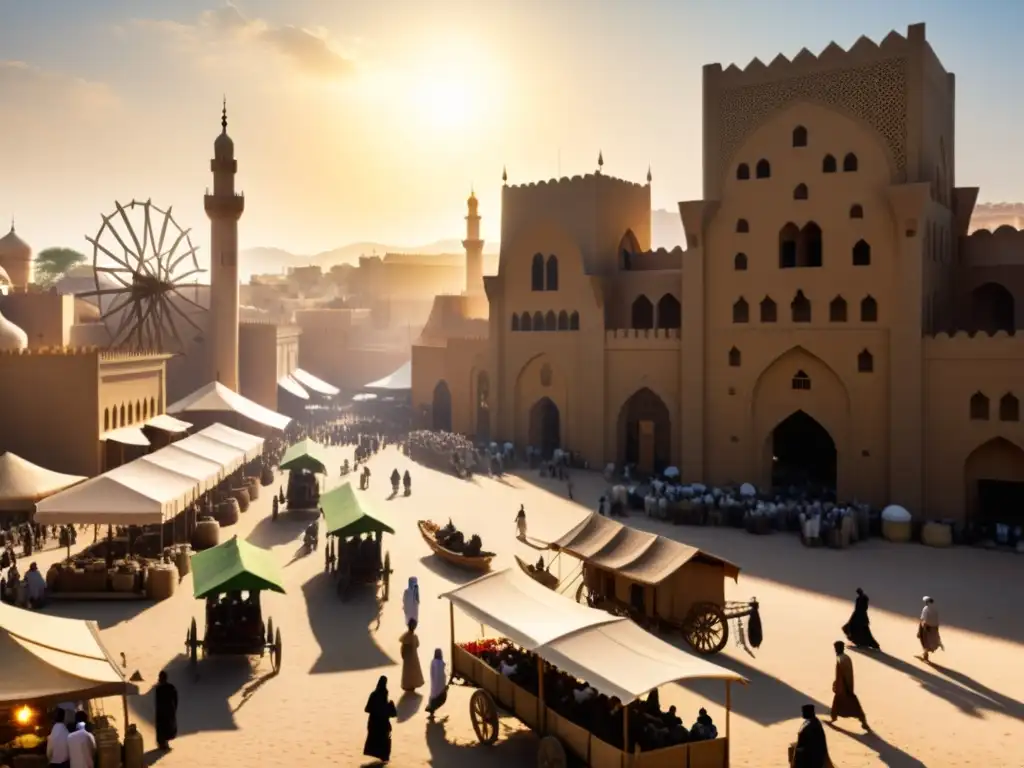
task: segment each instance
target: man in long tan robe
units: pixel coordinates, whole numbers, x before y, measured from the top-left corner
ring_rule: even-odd
[[[834,723],[840,717],[851,717],[859,719],[864,730],[870,731],[865,715],[858,698],[855,693],[853,664],[849,656],[845,654],[845,644],[841,641],[836,641],[834,645],[836,656],[835,678],[833,685],[833,691],[834,695],[831,707],[831,718],[830,723]]]

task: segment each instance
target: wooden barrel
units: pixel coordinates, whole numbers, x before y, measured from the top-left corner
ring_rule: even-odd
[[[47,589],[52,591],[55,590],[60,576],[60,568],[56,565],[51,565],[46,574],[46,581]]]
[[[250,505],[250,496],[247,488],[241,487],[231,489],[231,495],[237,502],[239,508],[239,512],[243,513],[247,511]]]
[[[173,596],[178,581],[177,570],[174,566],[160,564],[149,567],[146,585],[148,598],[155,600],[164,600]]]
[[[225,527],[233,525],[238,522],[240,513],[239,504],[235,497],[231,497],[218,504],[215,510],[214,516],[221,527]]]
[[[182,546],[175,552],[175,565],[178,571],[179,579],[182,578],[190,572],[190,554],[187,546]],[[219,539],[219,526],[214,523],[213,529]]]
[[[93,733],[96,743],[96,765],[105,768],[109,766],[113,768],[122,768],[121,747],[116,729],[109,727],[95,729]]]
[[[929,522],[924,524],[921,534],[921,542],[928,546],[942,548],[948,547],[952,545],[952,528],[949,524],[937,522]]]
[[[124,768],[144,768],[144,743],[141,735],[134,724],[128,726],[124,742]]]
[[[272,468],[268,466],[264,466],[261,471],[260,481],[263,486],[269,486],[273,484],[274,480],[274,473]]]
[[[132,592],[134,589],[136,576],[135,573],[129,573],[113,572],[110,576],[111,587],[112,591],[124,593]]]
[[[887,520],[883,520],[882,525],[882,533],[884,538],[891,542],[901,543],[908,542],[911,538],[911,522],[896,522]]]
[[[254,501],[258,499],[260,494],[259,488],[260,488],[259,478],[253,477],[247,477],[245,480],[245,485],[249,495],[250,501]]]
[[[217,520],[211,518],[207,518],[199,521],[196,526],[192,539],[192,548],[196,551],[202,551],[216,546],[219,542],[219,533],[220,525]]]

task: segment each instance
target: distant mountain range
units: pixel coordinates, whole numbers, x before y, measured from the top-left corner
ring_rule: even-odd
[[[297,255],[283,249],[271,247],[257,247],[243,250],[241,254],[241,278],[246,281],[252,274],[279,274],[291,267],[316,265],[327,271],[333,266],[343,264],[357,265],[360,256],[383,255],[387,253],[401,253],[426,255],[459,254],[464,251],[460,240],[450,239],[416,247],[393,246],[375,242],[357,242],[313,255]],[[686,242],[678,212],[655,209],[652,213],[652,244],[654,248],[664,247],[670,249]],[[499,247],[498,243],[486,243],[484,254],[497,255]]]

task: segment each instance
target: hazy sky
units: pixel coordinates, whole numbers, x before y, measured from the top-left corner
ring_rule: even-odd
[[[51,245],[86,247],[85,240],[116,200],[145,199],[173,207],[206,251],[209,225],[201,207],[224,93],[248,208],[241,223],[242,247],[268,244],[304,254],[364,239],[411,245],[462,235],[465,199],[472,183],[481,202],[484,237],[497,237],[502,165],[513,183],[552,177],[592,171],[601,148],[607,173],[641,181],[651,163],[655,208],[700,196],[701,65],[796,54],[803,46],[818,54],[832,39],[847,48],[863,33],[876,40],[920,20],[945,66],[957,74],[957,182],[982,187],[981,200],[1024,200],[1024,159],[1018,150],[1022,112],[1019,32],[1024,6],[1008,0],[840,0],[234,0],[0,0],[0,219],[16,215],[19,232],[38,249]]]

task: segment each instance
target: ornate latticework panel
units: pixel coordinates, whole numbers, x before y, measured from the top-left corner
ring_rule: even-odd
[[[906,166],[906,98],[907,82],[904,58],[892,58],[860,67],[828,71],[724,91],[720,94],[719,149],[720,168],[724,168],[747,137],[778,110],[797,100],[816,101],[861,119],[873,127],[886,143],[898,171],[903,172]]]

